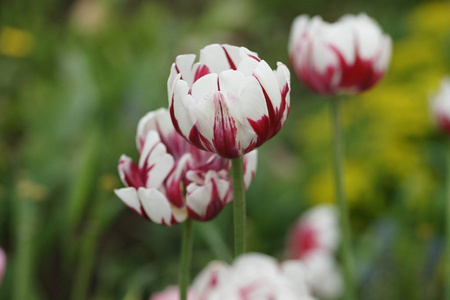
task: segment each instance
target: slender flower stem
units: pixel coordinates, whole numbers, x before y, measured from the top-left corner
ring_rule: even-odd
[[[340,215],[340,225],[342,234],[341,249],[343,264],[345,283],[345,300],[355,300],[354,280],[353,257],[352,253],[351,238],[348,207],[345,195],[343,180],[343,163],[344,159],[342,134],[339,108],[340,102],[340,98],[331,99],[332,127],[334,138],[334,172],[336,192]]]
[[[192,254],[193,238],[193,220],[187,219],[183,225],[183,233],[181,249],[180,257],[179,278],[179,282],[180,300],[187,300],[187,294],[189,283],[190,277],[189,275],[190,271]]]
[[[447,175],[446,190],[447,195],[446,200],[446,253],[445,257],[446,261],[445,292],[445,299],[450,300],[450,140],[445,148],[446,154],[446,169]]]
[[[232,160],[232,172],[233,194],[233,207],[234,229],[234,256],[237,257],[245,252],[246,244],[246,211],[245,194],[243,176],[243,157],[239,157]]]

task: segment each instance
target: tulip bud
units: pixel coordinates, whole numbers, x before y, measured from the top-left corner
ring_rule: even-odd
[[[356,94],[371,88],[385,73],[389,63],[391,54],[391,38],[383,33],[376,21],[364,14],[356,15],[345,15],[334,23],[326,23],[319,15],[312,18],[306,15],[301,15],[294,20],[291,30],[289,44],[289,54],[291,62],[297,76],[309,89],[321,95]]]
[[[176,130],[190,143],[201,149],[213,152],[227,158],[235,158],[243,155],[258,147],[271,138],[281,129],[285,122],[290,108],[290,72],[284,64],[278,63],[278,70],[272,70],[266,62],[258,57],[256,53],[250,51],[243,47],[214,44],[201,49],[199,61],[194,64],[195,54],[178,56],[172,66],[168,82],[168,90],[171,118]]]

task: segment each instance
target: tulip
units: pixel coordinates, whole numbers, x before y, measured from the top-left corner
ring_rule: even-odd
[[[441,131],[446,134],[450,134],[450,78],[446,77],[441,82],[440,90],[431,100],[431,108],[432,114],[437,123],[438,126]]]
[[[194,299],[203,300],[217,300],[222,299],[245,300],[259,300],[263,299],[282,300],[313,300],[308,291],[305,280],[305,272],[304,267],[299,261],[287,261],[280,264],[270,256],[254,253],[240,255],[231,266],[221,262],[211,262],[198,276],[194,281],[192,288],[194,292]]]
[[[128,206],[139,215],[156,223],[168,226],[183,222],[188,218],[200,221],[207,221],[213,218],[221,211],[224,206],[232,201],[232,185],[229,177],[230,161],[215,154],[201,150],[188,144],[175,130],[171,122],[169,112],[165,109],[161,109],[149,113],[139,121],[136,142],[140,157],[137,165],[130,158],[124,155],[120,159],[118,169],[122,181],[126,187],[115,190],[116,195]],[[244,157],[244,184],[247,189],[253,178],[256,169],[257,155],[256,151],[250,153]]]
[[[178,56],[172,66],[168,82],[168,93],[171,118],[176,130],[190,143],[198,148],[216,153],[223,157],[230,158],[237,158],[257,148],[276,134],[283,126],[289,113],[290,103],[290,74],[288,68],[280,62],[276,70],[272,70],[269,65],[256,54],[243,47],[213,44],[201,49],[199,61],[194,64],[195,55],[191,54]]]
[[[311,90],[321,95],[354,94],[362,92],[372,87],[385,73],[389,63],[391,54],[391,38],[384,34],[376,21],[364,14],[358,15],[345,15],[335,23],[326,23],[319,15],[312,18],[306,15],[301,15],[294,20],[291,30],[289,44],[289,54],[292,65],[298,78]]]
[[[6,255],[4,251],[0,248],[0,286],[1,284],[6,267]]]
[[[338,247],[340,236],[339,228],[338,211],[334,206],[328,205],[319,205],[306,212],[296,223],[289,234],[287,249],[288,255],[291,258],[300,260],[306,267],[307,285],[315,296],[326,299],[335,299],[342,295],[343,289],[343,281],[341,271],[335,260],[335,252]]]
[[[172,286],[167,288],[163,291],[159,293],[152,295],[149,300],[180,300],[180,295],[178,287],[174,286]],[[193,290],[189,290],[188,293],[187,299],[190,300],[194,300]]]

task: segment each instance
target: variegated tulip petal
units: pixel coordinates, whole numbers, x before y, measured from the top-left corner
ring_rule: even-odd
[[[137,188],[145,185],[139,169],[137,165],[133,162],[131,158],[125,155],[122,155],[119,161],[118,170],[122,183],[127,186],[131,186]]]
[[[168,200],[167,200],[166,196],[154,188],[149,189],[143,188],[139,188],[138,193],[139,198],[142,206],[149,219],[155,223],[160,224],[167,225],[171,225],[172,221],[172,210]]]
[[[126,188],[116,189],[114,192],[126,205],[132,209],[137,213],[142,216],[140,202],[138,196],[137,190],[133,187],[128,187]]]

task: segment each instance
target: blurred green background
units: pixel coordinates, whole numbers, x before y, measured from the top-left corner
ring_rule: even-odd
[[[132,213],[112,192],[121,185],[116,169],[119,156],[124,153],[136,158],[135,133],[138,120],[147,112],[167,105],[166,83],[174,56],[184,53],[196,53],[207,44],[218,42],[244,46],[256,52],[272,66],[278,61],[288,63],[287,44],[291,21],[299,14],[321,15],[332,22],[344,14],[364,12],[377,20],[394,41],[393,59],[387,75],[372,91],[345,101],[343,114],[346,143],[346,185],[350,206],[359,277],[359,299],[441,299],[443,292],[443,239],[445,196],[445,156],[448,139],[437,132],[429,114],[428,95],[437,89],[441,77],[450,71],[450,2],[396,0],[366,1],[230,0],[224,1],[62,0],[18,1],[0,1],[0,245],[8,255],[6,275],[0,289],[0,299],[97,299],[147,299],[150,294],[177,282],[178,251],[180,244],[180,226],[169,228],[150,223]],[[258,171],[248,194],[249,250],[263,252],[283,259],[286,233],[298,216],[313,204],[334,202],[330,145],[331,137],[328,101],[307,91],[292,74],[291,113],[282,131],[260,149]],[[227,207],[213,222],[195,225],[194,275],[212,259],[230,260],[232,246],[231,207]]]

